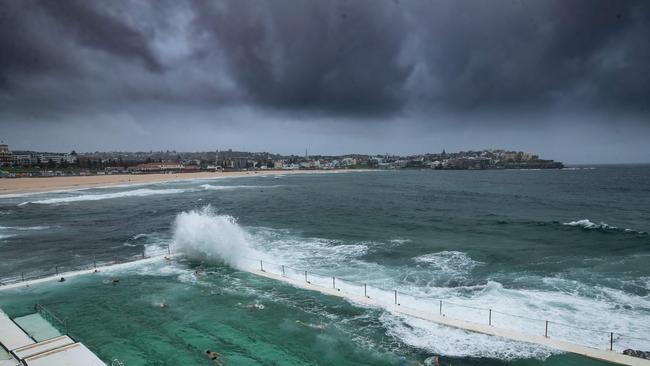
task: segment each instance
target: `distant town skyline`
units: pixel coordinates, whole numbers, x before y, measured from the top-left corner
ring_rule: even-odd
[[[215,151],[238,151],[254,153],[267,153],[276,155],[291,156],[304,156],[306,152],[310,156],[343,156],[347,155],[390,156],[413,156],[429,154],[436,154],[446,151],[450,153],[477,151],[499,150],[514,151],[521,151],[529,153],[537,153],[537,150],[522,148],[496,147],[482,148],[472,148],[450,149],[444,148],[437,150],[430,149],[425,151],[416,151],[400,153],[388,151],[381,152],[375,151],[344,151],[340,152],[332,151],[324,152],[307,149],[303,149],[303,151],[291,151],[290,149],[281,151],[262,149],[257,150],[253,149],[225,147],[213,149],[201,149],[147,148],[103,149],[93,148],[86,150],[72,147],[70,148],[55,148],[59,144],[54,144],[52,148],[20,147],[8,145],[11,150],[18,151],[53,152],[54,153],[69,153],[73,151],[81,154],[85,154],[119,152],[161,152],[170,151],[181,153],[195,153]],[[551,154],[540,154],[547,158],[564,162],[569,165],[594,164],[648,164],[650,162],[641,160],[637,161],[620,161],[616,160],[610,161],[580,161],[562,160]],[[0,144],[7,144],[7,142],[1,139]]]
[[[315,153],[333,155],[351,153],[407,155],[430,152],[500,148],[529,151],[569,164],[596,163],[650,163],[650,42],[650,5],[647,1],[571,0],[493,2],[468,0],[291,1],[229,0],[216,2],[54,1],[0,1],[0,138],[13,148],[47,151],[120,151],[155,150],[204,151],[218,148],[300,155],[307,148]]]

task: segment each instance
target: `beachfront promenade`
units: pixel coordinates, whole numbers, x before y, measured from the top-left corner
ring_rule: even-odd
[[[635,366],[650,366],[650,360],[627,356],[613,349],[614,335],[612,332],[608,349],[582,345],[549,336],[532,334],[493,325],[493,312],[489,310],[489,321],[485,323],[449,316],[443,310],[443,302],[440,301],[439,312],[417,309],[403,302],[410,296],[395,291],[391,293],[375,288],[334,277],[323,276],[281,265],[250,259],[250,265],[245,265],[241,269],[258,276],[288,284],[295,287],[345,299],[356,305],[380,308],[395,314],[424,320],[441,325],[481,334],[517,341],[535,344],[615,364]],[[83,269],[30,280],[18,281],[8,284],[0,284],[0,291],[32,286],[47,282],[54,282],[61,277],[67,278],[126,267],[161,261],[172,263],[172,259],[180,254],[160,254],[143,259],[139,259],[117,264],[107,264],[97,268]],[[548,321],[545,329],[548,335]],[[494,314],[505,314],[494,311]],[[387,299],[387,294],[392,298]]]

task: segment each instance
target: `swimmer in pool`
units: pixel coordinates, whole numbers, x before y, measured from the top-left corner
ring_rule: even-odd
[[[215,362],[215,364],[219,365],[223,365],[223,361],[220,354],[219,353],[208,350],[206,350],[206,356],[211,360]]]
[[[246,305],[246,308],[251,311],[262,310],[264,309],[264,305],[256,303],[254,303]]]
[[[256,303],[252,303],[244,305],[242,303],[238,303],[237,305],[245,308],[251,311],[263,310],[265,308],[263,304]]]

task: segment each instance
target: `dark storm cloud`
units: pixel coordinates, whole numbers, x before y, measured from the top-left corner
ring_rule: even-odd
[[[417,20],[418,56],[427,69],[425,75],[440,84],[438,90],[423,88],[426,95],[440,100],[443,104],[461,107],[528,107],[536,105],[547,106],[554,102],[583,104],[589,107],[604,103],[627,107],[644,107],[648,98],[639,98],[644,94],[648,96],[650,76],[647,65],[650,60],[648,39],[649,7],[641,2],[581,1],[567,1],[453,2],[447,7],[441,7],[434,2],[421,3],[414,15]]]
[[[106,9],[101,9],[100,4],[81,0],[67,0],[65,1],[44,1],[38,2],[59,24],[67,30],[72,37],[82,46],[98,49],[115,55],[119,57],[136,59],[141,61],[149,69],[153,71],[160,71],[161,66],[149,46],[146,35],[131,27],[116,16],[106,13]]]
[[[205,32],[214,38],[214,51],[225,55],[233,76],[256,102],[283,108],[317,107],[335,110],[395,111],[410,103],[455,109],[517,109],[565,104],[588,108],[605,104],[620,108],[645,108],[650,90],[648,27],[650,6],[642,2],[584,1],[514,1],[406,1],[396,2],[358,1],[313,2],[277,1],[272,2],[244,1],[214,4],[199,3],[201,8],[195,24],[200,32]]]
[[[400,61],[401,51],[409,31],[404,13],[391,3],[376,3],[365,1],[340,2],[290,1],[278,2],[239,1],[223,4],[202,4],[195,25],[198,32],[208,32],[213,38],[213,49],[224,54],[235,79],[256,102],[282,108],[318,108],[348,111],[376,110],[381,111],[393,110],[405,102],[404,83],[411,71],[411,65]]]
[[[3,1],[0,16],[0,44],[2,48],[0,59],[1,73],[6,77],[13,72],[20,71],[29,73],[42,72],[60,73],[62,67],[74,70],[76,59],[81,48],[86,47],[104,51],[116,56],[131,59],[139,59],[148,69],[157,70],[161,68],[150,49],[146,37],[117,18],[103,12],[95,3],[80,1],[45,1],[37,2],[26,0],[24,1]],[[70,42],[75,46],[71,48]]]
[[[46,111],[72,101],[110,106],[112,102],[164,101],[170,103],[198,103],[214,108],[236,104],[265,107],[284,112],[313,111],[321,115],[391,115],[413,106],[426,110],[477,111],[520,110],[530,108],[565,107],[582,109],[601,108],[646,113],[650,91],[650,25],[650,5],[643,1],[558,0],[455,1],[263,1],[259,0],[167,2],[15,1],[0,1],[0,104],[15,109],[27,102]]]

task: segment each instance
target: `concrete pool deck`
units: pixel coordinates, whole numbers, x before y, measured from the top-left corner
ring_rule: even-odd
[[[103,366],[107,365],[102,361],[82,343],[76,342],[68,336],[58,334],[51,338],[38,342],[24,331],[20,326],[0,309],[0,366],[16,366],[20,365],[31,366]],[[51,334],[50,329],[46,334]],[[29,316],[39,315],[36,313]]]

